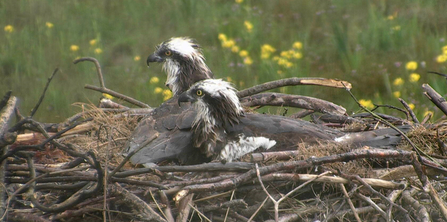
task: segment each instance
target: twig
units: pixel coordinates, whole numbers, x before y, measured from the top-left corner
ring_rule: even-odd
[[[415,209],[415,211],[414,215],[419,218],[419,221],[424,222],[430,222],[431,220],[426,208],[410,195],[410,191],[406,190],[402,192],[402,200],[407,203]]]
[[[439,209],[445,220],[447,220],[447,208],[444,202],[439,196],[436,191],[431,184],[428,178],[424,173],[418,157],[421,157],[414,154],[413,155],[413,161],[412,161],[414,169],[418,176],[423,186],[423,190],[430,195],[430,196],[432,200],[436,205]]]
[[[340,187],[344,195],[345,196],[348,203],[352,212],[353,212],[355,219],[356,217],[357,222],[361,222],[361,220],[356,209],[353,204],[351,199],[344,185],[343,184],[339,184]]]
[[[195,207],[190,203],[187,204],[196,211],[201,217],[205,218],[206,221],[213,222],[211,220],[202,213]]]
[[[187,194],[187,195],[180,199],[177,199],[176,202],[179,205],[177,206],[179,213],[176,220],[178,222],[186,222],[188,218],[189,213],[192,206],[192,199],[194,195],[195,194]]]
[[[303,78],[293,77],[291,78],[283,79],[269,82],[254,86],[250,88],[243,90],[239,91],[238,94],[239,98],[241,98],[259,93],[265,91],[285,86],[306,85],[316,85],[332,87],[339,88],[350,88],[352,87],[349,82],[337,80],[321,78]]]
[[[412,109],[410,107],[403,99],[399,98],[398,100],[400,101],[407,111],[408,113],[411,117],[413,121],[414,122],[418,124],[419,124],[419,121],[416,116]]]
[[[48,79],[47,83],[41,96],[39,99],[39,100],[35,106],[31,111],[30,113],[30,117],[33,117],[36,112],[37,111],[45,96],[45,94],[48,88],[50,83],[57,72],[58,70],[58,68],[56,68],[53,72],[51,77],[49,78]]]
[[[85,61],[89,61],[94,63],[96,67],[100,83],[100,87],[98,87],[86,84],[84,88],[89,89],[112,95],[114,97],[118,98],[135,105],[140,107],[149,108],[150,108],[150,106],[144,103],[132,98],[116,92],[105,87],[104,80],[99,62],[94,58],[88,57],[84,57],[79,59],[74,60],[74,64]]]
[[[0,111],[2,110],[5,105],[6,107],[6,105],[10,99],[12,92],[10,89],[9,91],[5,93],[5,94],[0,102]]]
[[[422,88],[424,91],[424,95],[430,100],[446,115],[447,115],[447,103],[445,99],[428,84],[424,84],[423,83]]]
[[[251,216],[247,222],[251,222],[253,219],[257,214],[260,210],[265,204],[269,199],[269,197],[268,195],[256,210]]]
[[[171,207],[167,196],[166,195],[165,191],[161,190],[158,191],[160,192],[158,192],[160,196],[161,202],[163,204],[166,206],[165,209],[164,213],[166,217],[167,222],[175,222],[175,220],[172,214]]]
[[[133,214],[140,220],[147,221],[167,222],[163,218],[152,209],[146,202],[142,200],[134,194],[130,192],[122,187],[117,183],[115,183],[113,188],[110,193],[116,196],[121,198],[121,200],[127,203],[131,209],[138,213]]]
[[[278,93],[263,93],[254,95],[247,97],[241,98],[240,100],[243,106],[249,107],[258,106],[271,106],[294,107],[299,108],[316,111],[322,113],[326,113],[333,114],[342,115],[346,113],[346,109],[342,107],[331,102],[326,101],[321,99],[311,97],[298,95],[293,95]]]
[[[366,202],[370,205],[385,219],[387,219],[387,214],[373,201],[372,201],[370,197],[364,196],[364,195],[360,193],[356,193],[355,195],[361,199]]]

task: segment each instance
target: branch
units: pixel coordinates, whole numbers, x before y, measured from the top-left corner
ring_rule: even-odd
[[[304,96],[284,94],[280,93],[263,93],[241,98],[240,100],[243,106],[249,107],[258,106],[284,106],[300,108],[309,110],[313,110],[322,113],[326,113],[339,115],[343,115],[346,113],[346,109],[333,103],[321,99]]]
[[[424,91],[424,95],[428,97],[428,99],[432,101],[446,116],[447,114],[447,103],[445,99],[429,85],[428,84],[424,84],[423,83],[422,88]]]
[[[49,78],[48,79],[47,83],[41,96],[39,99],[39,100],[33,109],[31,110],[30,117],[33,117],[36,112],[38,109],[44,98],[46,92],[48,88],[50,83],[57,72],[58,70],[58,68],[56,68],[53,72],[51,77]]]
[[[144,103],[132,98],[116,92],[105,87],[104,81],[100,65],[98,61],[94,58],[89,57],[85,57],[78,59],[74,60],[74,64],[85,61],[89,61],[94,63],[96,67],[100,83],[100,87],[98,87],[86,84],[84,88],[89,89],[112,95],[114,97],[118,98],[135,105],[140,107],[149,108],[150,108],[150,106]]]
[[[293,77],[291,78],[283,79],[269,82],[258,85],[252,87],[238,92],[239,98],[250,96],[258,93],[277,88],[285,86],[306,85],[315,85],[332,87],[339,88],[353,88],[349,82],[331,79],[319,78],[313,78],[311,77],[307,78],[303,78]]]

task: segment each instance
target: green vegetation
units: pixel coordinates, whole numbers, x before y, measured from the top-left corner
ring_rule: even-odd
[[[427,70],[446,73],[447,46],[447,2],[439,0],[354,1],[346,0],[289,1],[253,0],[226,1],[222,0],[198,1],[176,0],[154,1],[108,1],[104,0],[88,1],[0,1],[0,24],[2,28],[0,38],[0,95],[11,89],[14,95],[21,99],[21,111],[26,116],[38,100],[47,80],[55,68],[61,68],[49,88],[45,99],[36,116],[41,121],[59,121],[81,110],[70,105],[77,102],[97,103],[102,94],[83,89],[84,84],[99,85],[93,63],[86,62],[75,65],[71,63],[75,58],[89,56],[98,58],[102,66],[107,87],[155,106],[161,103],[167,94],[163,85],[165,78],[160,66],[146,67],[145,60],[157,44],[173,36],[191,36],[201,44],[208,63],[216,77],[230,80],[240,89],[264,82],[286,77],[323,77],[347,80],[353,84],[353,93],[365,103],[388,104],[402,107],[394,96],[399,96],[415,106],[415,112],[421,118],[426,111],[434,111],[437,117],[442,116],[422,94],[420,87],[421,83],[428,83],[443,95],[447,93],[446,81],[441,77],[427,74]],[[349,112],[356,112],[360,110],[345,90],[308,86],[283,88],[279,91],[312,96],[328,100],[347,108]],[[380,112],[392,113],[397,112],[380,108]]]

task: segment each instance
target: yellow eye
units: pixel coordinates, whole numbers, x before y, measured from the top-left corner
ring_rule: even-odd
[[[197,96],[202,96],[203,94],[202,90],[197,90],[196,92]]]
[[[169,50],[165,52],[166,57],[167,56],[171,56],[172,54],[173,53]]]

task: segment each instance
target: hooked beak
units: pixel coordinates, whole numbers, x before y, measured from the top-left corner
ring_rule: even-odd
[[[184,92],[179,96],[178,101],[178,105],[181,106],[181,102],[190,102],[192,103],[196,101],[196,98],[193,97],[189,95],[188,91]]]
[[[147,59],[147,65],[150,66],[148,65],[152,62],[162,62],[165,60],[159,56],[155,53],[151,54]]]

